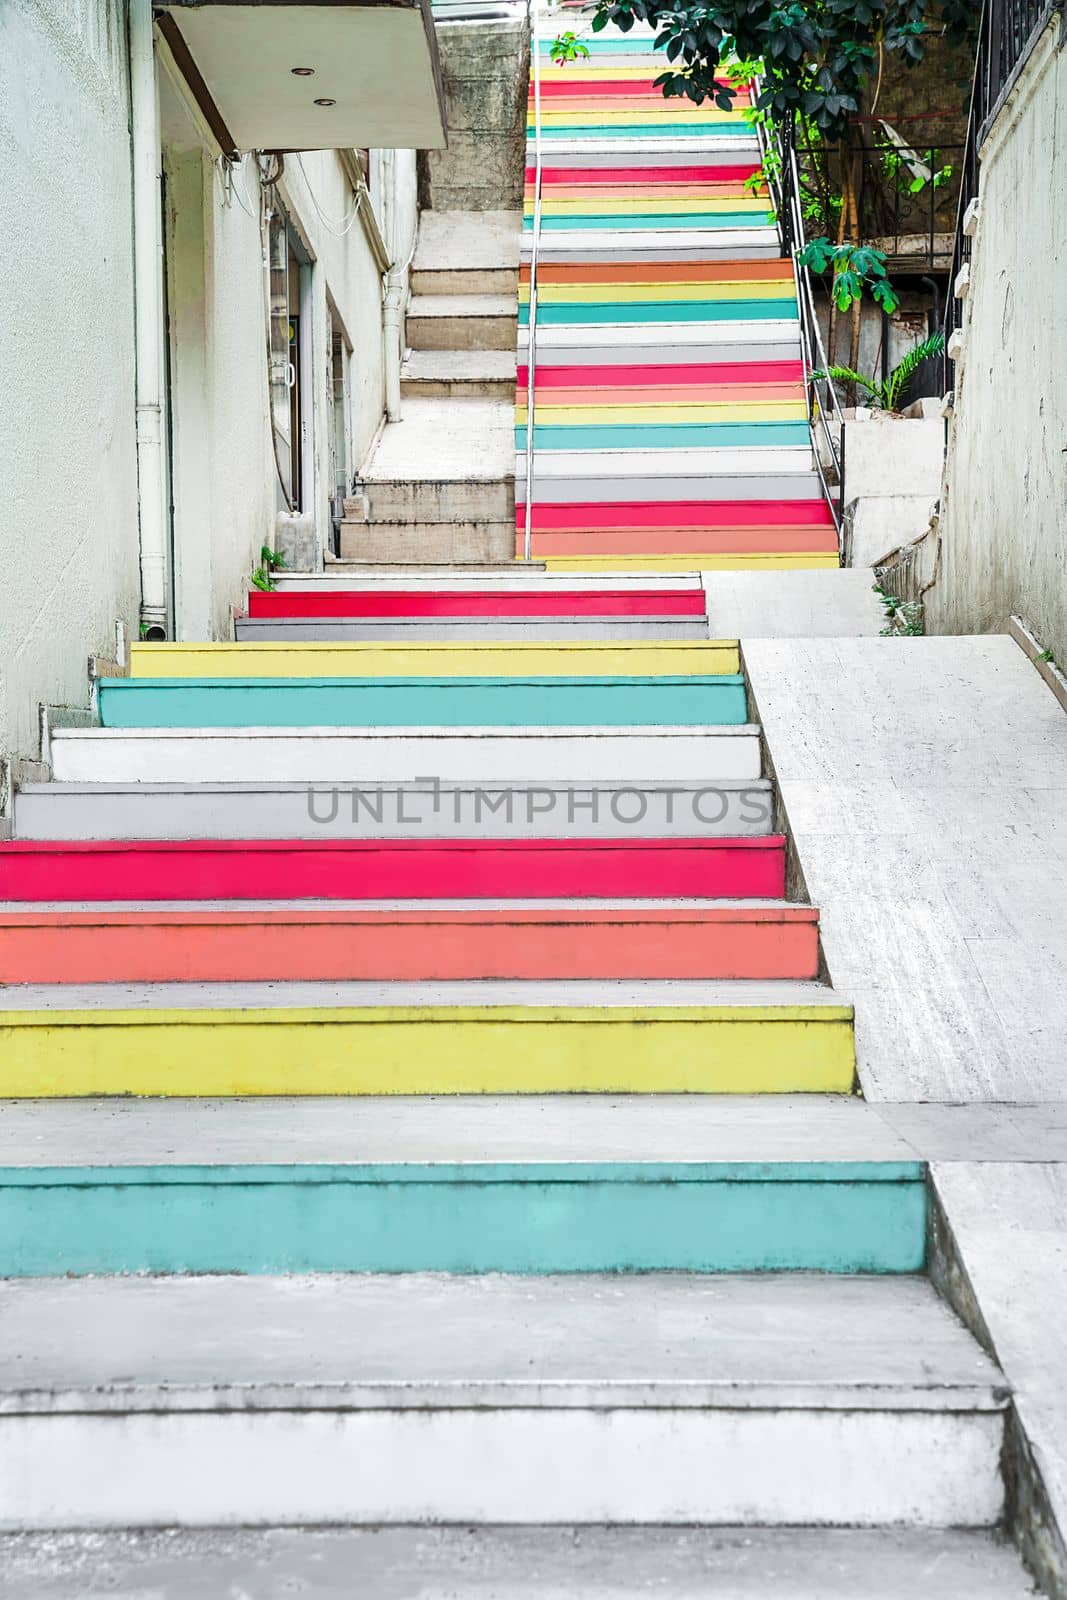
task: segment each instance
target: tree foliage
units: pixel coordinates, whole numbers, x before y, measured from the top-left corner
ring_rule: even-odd
[[[830,138],[844,138],[850,118],[859,113],[866,88],[878,79],[885,52],[898,52],[910,66],[924,59],[927,39],[932,32],[944,32],[953,43],[973,38],[979,20],[980,0],[792,0],[598,0],[592,28],[598,31],[612,24],[627,32],[639,21],[656,28],[655,48],[662,50],[671,66],[655,80],[667,97],[685,97],[697,105],[712,99],[722,110],[730,110],[739,89],[722,74],[734,58],[763,62],[763,84],[757,107],[779,122],[799,113]]]

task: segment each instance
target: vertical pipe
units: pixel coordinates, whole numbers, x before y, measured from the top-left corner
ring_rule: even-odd
[[[152,0],[129,0],[129,28],[136,359],[136,439],[141,589],[141,621],[146,638],[166,638],[168,618],[168,515],[163,423],[161,154],[153,34]]]
[[[536,330],[538,285],[537,272],[541,225],[542,153],[539,8],[541,0],[531,0],[531,55],[533,67],[535,123],[535,162],[534,213],[531,248],[530,291],[527,337],[527,395],[525,496],[524,519],[524,561],[532,558],[532,526],[535,414]]]

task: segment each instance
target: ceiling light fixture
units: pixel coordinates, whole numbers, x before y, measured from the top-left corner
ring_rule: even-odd
[[[310,67],[302,66],[297,66],[290,69],[292,75],[300,77],[309,77],[315,74],[315,69]]]
[[[315,99],[314,104],[321,107],[333,107],[336,103],[335,99],[323,97]]]

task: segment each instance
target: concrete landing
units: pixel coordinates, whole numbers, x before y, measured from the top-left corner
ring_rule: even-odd
[[[707,571],[704,576],[710,632],[717,636],[765,638],[878,636],[884,621],[883,612],[872,587],[870,572],[845,569],[811,570],[781,570],[767,571]]]
[[[899,1101],[1063,1101],[1067,1090],[1061,1059],[1067,1023],[1067,935],[1062,896],[1067,874],[1067,717],[1021,651],[1007,636],[973,638],[742,641],[752,691],[751,714],[762,723],[810,899],[822,909],[823,945],[832,981],[856,998],[860,1078],[869,1098]]]
[[[569,1600],[627,1600],[655,1595],[658,1600],[783,1600],[942,1600],[1024,1600],[1034,1590],[1015,1552],[993,1536],[952,1530],[870,1530],[611,1528],[561,1526],[533,1528],[421,1528],[206,1530],[118,1533],[19,1535],[0,1536],[0,1597],[5,1600],[84,1600],[90,1592],[127,1600],[196,1600],[225,1595],[250,1600],[351,1600],[356,1593],[374,1600]]]
[[[402,420],[386,424],[373,456],[360,475],[360,482],[503,479],[511,476],[514,464],[514,406],[506,401],[475,399],[440,400],[411,398],[405,402]]]

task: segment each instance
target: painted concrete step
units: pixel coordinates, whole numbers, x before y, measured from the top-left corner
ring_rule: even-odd
[[[15,901],[225,899],[389,899],[579,897],[785,898],[785,840],[774,835],[759,839],[617,840],[410,840],[220,841],[92,842],[0,841],[0,900]]]
[[[516,363],[514,350],[452,351],[414,350],[409,352],[401,367],[401,396],[420,396],[438,398],[466,397],[507,399],[514,398]],[[516,274],[514,268],[508,275],[510,282],[500,285],[502,291],[514,295]],[[450,293],[448,286],[442,286],[441,292]]]
[[[0,1015],[5,1091],[11,1098],[124,1094],[157,1095],[571,1093],[851,1093],[855,1074],[852,1007],[819,984],[797,982],[593,981],[514,982],[475,980],[464,982],[392,982],[16,986],[4,991]]]
[[[387,909],[362,906],[254,905],[238,910],[192,903],[178,910],[147,904],[133,909],[8,907],[0,910],[0,984],[363,979],[545,979],[570,978],[815,979],[818,969],[818,911],[807,906],[751,902],[700,904],[605,903],[573,900],[566,903],[444,908],[400,905]]]
[[[734,727],[748,725],[747,697],[743,677],[714,671],[713,675],[576,677],[527,674],[503,677],[326,679],[287,677],[225,678],[105,679],[98,685],[98,706],[103,728],[347,728],[452,726],[477,727],[577,726],[602,725],[647,727],[684,725]]]
[[[398,1277],[46,1280],[0,1285],[0,1429],[15,1468],[3,1479],[0,1520],[7,1528],[81,1526],[573,1522],[993,1528],[1005,1509],[999,1466],[1006,1400],[1001,1374],[922,1279],[827,1278],[820,1275],[714,1278],[677,1275],[573,1279]]]
[[[707,606],[700,586],[603,588],[575,587],[498,589],[415,586],[406,589],[380,586],[365,588],[335,586],[331,588],[288,589],[266,593],[253,589],[247,597],[250,618],[324,617],[492,619],[495,626],[505,618],[604,617],[622,618],[703,617]]]
[[[537,370],[542,373],[558,366],[592,366],[655,367],[663,364],[700,366],[706,364],[796,361],[801,359],[799,331],[795,320],[655,324],[617,322],[609,324],[539,325],[537,332]],[[525,364],[528,343],[527,330],[520,327],[517,338],[520,371]]]
[[[761,777],[760,729],[742,722],[732,726],[667,726],[650,729],[596,725],[568,727],[370,727],[359,732],[319,728],[122,728],[53,730],[51,748],[54,776],[63,783],[285,783],[299,785],[450,779],[478,784],[529,783],[532,772],[540,785],[576,782],[576,772],[592,783],[630,784],[636,774],[655,773],[658,782],[676,782],[697,771],[708,780],[754,781]]]
[[[133,644],[130,649],[130,679],[279,678],[456,678],[628,676],[674,676],[682,674],[737,674],[739,668],[738,642],[717,640],[640,642],[587,641],[531,642],[491,638],[451,645],[428,643],[215,643]],[[123,679],[108,679],[109,688]]]
[[[709,639],[708,623],[703,616],[669,616],[651,617],[590,614],[578,617],[558,615],[547,618],[493,616],[490,620],[484,617],[388,618],[250,616],[235,619],[235,636],[239,643],[284,642],[365,642],[402,643],[427,641],[447,644],[484,639],[489,631],[498,639],[514,637],[516,641],[543,640],[561,642],[601,640],[659,642]]]
[[[408,343],[414,350],[514,351],[517,322],[517,295],[514,291],[500,294],[412,295],[407,308],[406,329]]]
[[[91,1567],[97,1586],[115,1600],[144,1600],[145,1591],[175,1600],[196,1600],[243,1590],[258,1597],[306,1592],[317,1600],[349,1600],[353,1592],[399,1600],[425,1600],[428,1583],[453,1600],[482,1600],[525,1593],[532,1600],[572,1600],[577,1590],[587,1600],[635,1600],[654,1592],[664,1600],[700,1600],[712,1593],[736,1600],[848,1600],[908,1600],[920,1593],[932,1600],[1032,1600],[1033,1585],[1016,1551],[996,1534],[960,1530],[601,1527],[566,1525],[529,1527],[272,1528],[0,1535],[0,1595],[5,1600],[82,1600],[82,1574]]]
[[[450,595],[456,590],[476,592],[485,596],[527,591],[551,596],[559,592],[582,592],[591,588],[601,593],[624,593],[634,589],[647,592],[658,588],[703,590],[699,571],[667,577],[653,575],[647,579],[629,574],[606,574],[601,578],[579,577],[572,583],[547,572],[542,561],[521,562],[511,557],[505,562],[494,566],[462,567],[429,563],[388,567],[377,565],[368,568],[357,563],[329,562],[323,573],[289,574],[278,578],[275,593],[297,596],[320,591],[328,593],[357,586],[383,595],[394,590],[412,590],[429,595]]]
[[[202,783],[188,778],[176,783],[130,782],[28,784],[16,795],[14,836],[29,840],[127,840],[447,838],[754,838],[769,835],[774,823],[774,793],[769,780],[709,778],[670,783],[630,780],[624,785],[607,785],[579,778],[563,783],[530,778],[473,784],[443,780],[400,782],[372,778],[358,785],[312,784]]]
[[[901,1273],[922,1270],[926,1252],[927,1200],[922,1163],[586,1161],[379,1161],[299,1159],[304,1141],[282,1137],[262,1156],[213,1162],[167,1159],[147,1166],[118,1151],[102,1165],[35,1153],[29,1164],[0,1167],[0,1269],[4,1278],[116,1273],[501,1272],[529,1274],[624,1271]]]
[[[344,562],[368,562],[390,567],[398,563],[447,562],[453,565],[477,563],[488,567],[512,557],[512,523],[497,513],[513,501],[510,484],[504,494],[493,490],[488,494],[489,514],[487,518],[460,521],[364,520],[343,519],[340,530],[340,550]],[[440,495],[436,502],[437,510],[448,503],[446,486],[440,486]],[[429,496],[422,490],[412,491],[421,510]],[[377,504],[379,498],[376,490],[368,498],[368,504]]]

